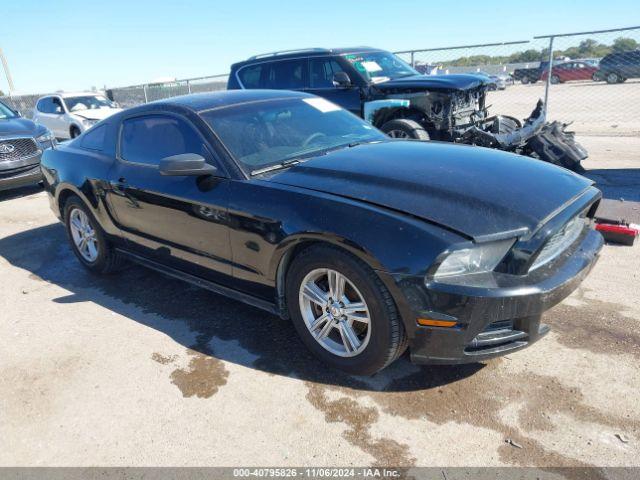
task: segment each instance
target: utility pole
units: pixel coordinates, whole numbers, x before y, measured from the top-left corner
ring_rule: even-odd
[[[7,62],[4,54],[2,50],[2,48],[0,48],[0,61],[2,64],[5,74],[5,76],[7,80],[9,91],[9,95],[10,97],[12,93],[15,89],[14,86]]]

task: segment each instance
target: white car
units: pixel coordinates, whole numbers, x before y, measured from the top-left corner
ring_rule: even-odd
[[[62,139],[75,138],[99,121],[104,119],[122,110],[118,106],[103,95],[92,92],[86,93],[68,93],[54,94],[41,97],[37,102],[34,111],[33,121],[46,127],[58,138]]]

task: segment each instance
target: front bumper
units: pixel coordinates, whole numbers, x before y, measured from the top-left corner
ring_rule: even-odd
[[[522,276],[495,273],[487,274],[482,287],[457,284],[430,283],[425,286],[423,277],[391,275],[394,283],[400,289],[403,299],[400,306],[406,324],[408,315],[413,323],[418,318],[426,318],[457,321],[456,327],[426,327],[415,324],[413,331],[407,328],[410,339],[411,361],[420,364],[454,364],[475,362],[506,354],[527,347],[546,334],[550,328],[540,323],[542,313],[561,301],[576,289],[594,265],[603,244],[602,236],[594,230],[588,230],[577,245],[549,264]]]
[[[42,175],[39,163],[38,164],[9,170],[0,170],[0,191],[15,189],[36,184],[42,180]]]

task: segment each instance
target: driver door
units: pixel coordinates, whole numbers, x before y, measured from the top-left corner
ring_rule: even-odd
[[[306,92],[323,97],[360,117],[362,116],[360,89],[355,84],[356,79],[351,75],[352,86],[347,88],[341,87],[336,87],[333,83],[333,78],[336,72],[346,72],[335,58],[327,57],[309,58],[309,87]]]
[[[148,113],[125,118],[120,127],[117,158],[110,175],[110,185],[107,200],[130,250],[161,264],[219,283],[228,283],[231,272],[231,257],[227,211],[229,179],[204,138],[187,118],[170,113]],[[165,157],[186,153],[198,154],[217,169],[215,176],[206,177],[188,176],[162,176],[159,170],[159,161]]]

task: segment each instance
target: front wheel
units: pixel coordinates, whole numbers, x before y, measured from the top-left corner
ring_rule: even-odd
[[[73,139],[79,136],[81,133],[80,129],[76,126],[75,125],[70,128],[70,138]]]
[[[552,84],[558,84],[560,83],[560,79],[559,76],[555,75],[552,75],[550,80]]]
[[[529,84],[530,82],[530,80],[528,76],[523,76],[521,79],[521,83],[524,84]]]
[[[395,119],[389,121],[382,125],[381,130],[389,136],[393,138],[401,139],[430,140],[430,137],[427,131],[416,121],[408,119]]]
[[[354,375],[370,375],[384,368],[398,358],[406,350],[407,342],[404,328],[391,295],[377,275],[368,265],[343,250],[324,245],[309,248],[296,257],[288,271],[286,279],[286,294],[288,306],[295,328],[306,346],[321,360],[333,367]]]

